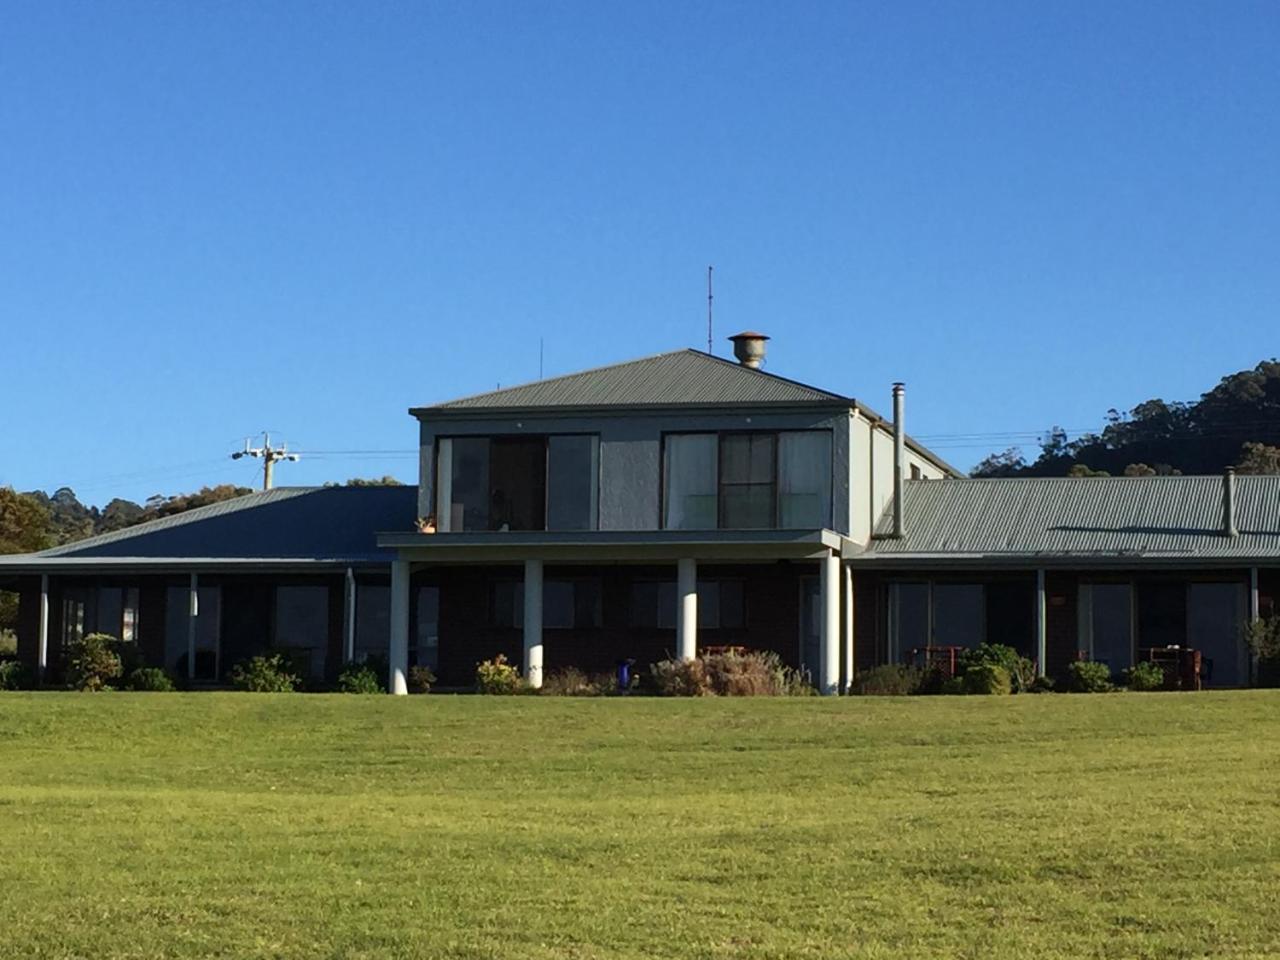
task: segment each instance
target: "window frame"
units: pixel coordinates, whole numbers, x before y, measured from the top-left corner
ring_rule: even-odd
[[[590,472],[592,500],[589,510],[591,524],[586,530],[595,531],[600,530],[601,472],[600,433],[596,431],[578,430],[574,431],[483,433],[479,434],[457,433],[439,434],[434,437],[432,448],[432,470],[433,486],[431,499],[438,532],[494,533],[501,532],[584,532],[549,527],[551,489],[550,484],[550,442],[552,438],[585,437],[593,440],[591,454],[592,463]],[[441,494],[443,490],[441,462],[441,445],[443,441],[461,440],[484,440],[488,446],[486,453],[490,467],[492,462],[492,442],[496,440],[542,440],[543,500],[542,505],[543,525],[540,530],[524,531],[498,531],[489,526],[482,530],[468,530],[452,531],[450,505],[442,504]],[[488,497],[492,497],[493,480],[490,474]],[[450,477],[450,492],[453,483]],[[449,463],[452,469],[452,455]]]
[[[658,490],[658,518],[660,530],[677,529],[667,525],[668,487],[667,464],[667,438],[673,436],[716,436],[716,504],[717,530],[771,530],[786,529],[779,526],[781,513],[780,497],[779,460],[780,439],[785,434],[814,433],[827,435],[829,439],[828,480],[828,492],[822,528],[829,528],[833,521],[836,485],[835,468],[835,433],[831,427],[809,427],[803,428],[749,429],[683,429],[662,431],[660,436]],[[720,494],[722,487],[720,472],[724,436],[743,435],[769,435],[773,437],[772,483],[773,489],[773,527],[724,527],[723,522],[723,499]]]

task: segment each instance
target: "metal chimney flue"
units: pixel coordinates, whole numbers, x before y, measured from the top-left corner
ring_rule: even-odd
[[[1227,467],[1223,477],[1222,516],[1222,531],[1224,536],[1233,538],[1240,536],[1236,521],[1235,498],[1235,467]]]
[[[733,344],[734,355],[741,365],[753,369],[759,369],[764,363],[766,352],[766,342],[770,339],[767,335],[752,331],[744,331],[728,338]]]
[[[893,402],[894,457],[893,490],[893,537],[902,538],[905,532],[904,512],[903,508],[904,478],[906,471],[905,453],[904,384],[900,382],[894,382],[892,392]]]

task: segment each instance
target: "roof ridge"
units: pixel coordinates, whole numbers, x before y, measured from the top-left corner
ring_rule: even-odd
[[[525,381],[493,390],[481,391],[453,398],[439,403],[422,405],[422,408],[445,406],[544,384],[548,384],[575,377],[688,352],[699,352],[690,348],[681,348],[675,350],[665,351],[621,361],[617,361],[554,376]]]
[[[688,352],[755,374],[763,375],[790,384],[820,393],[826,394],[831,400],[847,401],[851,404],[856,403],[855,398],[828,390],[796,379],[783,376],[762,368],[750,367],[727,358],[692,348],[686,348]]]

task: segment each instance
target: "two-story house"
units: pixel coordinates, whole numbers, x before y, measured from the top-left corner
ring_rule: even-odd
[[[0,558],[0,587],[20,594],[19,653],[47,682],[57,682],[65,644],[92,629],[137,641],[142,657],[198,684],[224,682],[233,663],[266,649],[287,649],[318,684],[352,660],[386,658],[391,691],[404,693],[412,664],[430,666],[444,688],[468,688],[477,662],[504,653],[536,687],[547,671],[569,666],[601,671],[729,645],[771,650],[808,671],[822,693],[846,690],[859,669],[986,641],[1010,643],[1055,677],[1079,656],[1102,660],[1118,672],[1158,647],[1196,647],[1213,684],[1248,683],[1251,666],[1242,638],[1243,624],[1271,612],[1280,589],[1280,476],[968,480],[904,433],[902,385],[894,385],[889,421],[852,397],[792,381],[762,368],[767,337],[747,332],[733,338],[736,362],[693,350],[677,351],[411,410],[420,428],[418,487],[286,489],[268,491],[32,555]]]

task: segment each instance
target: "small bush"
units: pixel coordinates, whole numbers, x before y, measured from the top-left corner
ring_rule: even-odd
[[[430,668],[420,665],[416,665],[409,668],[407,679],[407,686],[409,694],[427,694],[435,683],[437,678]]]
[[[15,658],[17,653],[17,636],[15,631],[8,629],[0,629],[0,660]]]
[[[0,690],[17,690],[30,689],[35,686],[35,678],[22,662],[12,659],[0,660]]]
[[[965,694],[990,695],[1009,695],[1012,691],[1012,684],[1010,673],[1002,666],[991,663],[979,663],[968,666],[961,679]]]
[[[957,659],[957,675],[964,676],[971,668],[983,666],[996,666],[1001,668],[1009,675],[1012,692],[1021,692],[1030,690],[1036,679],[1035,665],[1032,661],[1020,655],[1015,648],[1004,644],[982,643],[976,647],[962,652]]]
[[[478,663],[476,670],[476,687],[478,693],[493,695],[511,695],[521,692],[525,687],[523,679],[516,668],[509,663],[504,654],[498,654],[492,659]]]
[[[68,645],[65,676],[69,689],[85,691],[96,691],[109,688],[109,682],[120,677],[122,673],[121,658],[114,649],[117,643],[114,637],[100,633],[91,633],[74,640]]]
[[[176,688],[172,679],[166,671],[160,668],[152,667],[139,667],[128,673],[125,682],[125,688],[132,691],[145,692],[173,692]]]
[[[1091,693],[1107,692],[1114,689],[1109,668],[1106,664],[1094,661],[1081,660],[1071,663],[1068,668],[1068,687],[1072,692]]]
[[[937,691],[940,695],[961,695],[966,693],[964,677],[958,676],[943,679]]]
[[[300,684],[300,677],[291,671],[287,658],[279,652],[275,654],[256,656],[235,665],[231,672],[232,683],[239,689],[249,692],[294,692]]]
[[[540,689],[540,693],[551,696],[599,696],[611,692],[611,688],[616,686],[616,678],[606,674],[590,676],[578,668],[566,667],[547,674]]]
[[[651,665],[651,676],[658,694],[668,696],[783,696],[808,694],[813,691],[800,672],[785,665],[777,653],[770,651],[729,651],[707,654],[690,661],[668,660]]]
[[[1164,669],[1154,662],[1146,661],[1137,664],[1124,673],[1124,683],[1131,691],[1152,691],[1164,689],[1168,685]]]
[[[920,692],[925,678],[924,671],[915,666],[902,664],[884,664],[858,674],[855,683],[857,694],[881,696],[898,696],[911,695]]]
[[[655,691],[658,695],[686,697],[708,696],[714,694],[707,675],[705,662],[700,657],[691,660],[669,659],[653,663],[649,668]]]
[[[1244,640],[1256,665],[1254,684],[1261,687],[1280,687],[1280,617],[1272,616],[1247,623],[1243,629]]]
[[[382,679],[372,666],[367,663],[350,663],[339,673],[337,684],[339,692],[353,694],[376,694],[385,692],[385,687]]]

